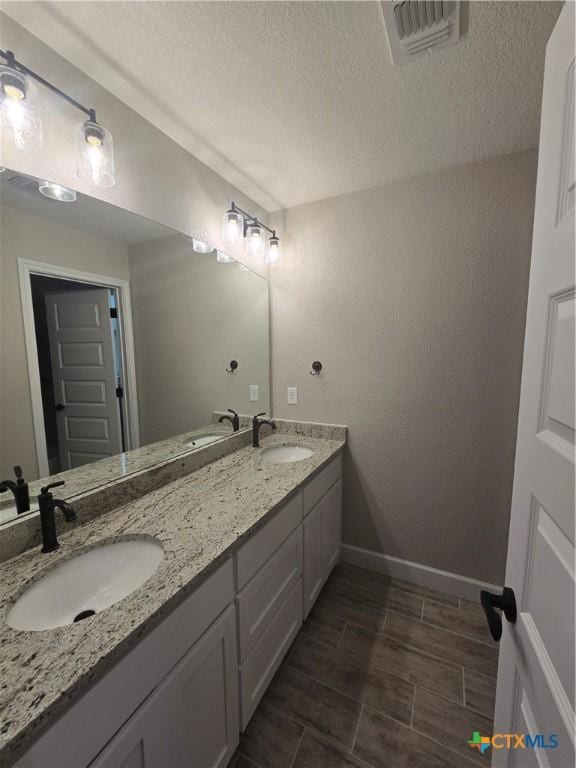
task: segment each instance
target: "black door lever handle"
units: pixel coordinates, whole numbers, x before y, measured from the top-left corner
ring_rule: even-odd
[[[65,407],[64,405],[59,403],[54,406],[54,409],[57,411],[61,411],[65,409]]]
[[[488,624],[492,638],[496,641],[500,640],[502,633],[502,620],[501,616],[496,610],[497,608],[501,610],[508,621],[515,624],[517,617],[517,607],[514,593],[511,588],[504,587],[502,594],[498,595],[484,590],[481,591],[481,604],[487,619]]]

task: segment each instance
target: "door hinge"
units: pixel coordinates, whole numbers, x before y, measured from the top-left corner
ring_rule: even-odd
[[[110,310],[110,318],[117,318],[118,316],[118,311],[116,307],[111,307]]]
[[[116,397],[120,399],[123,398],[123,387],[120,386],[116,388]]]

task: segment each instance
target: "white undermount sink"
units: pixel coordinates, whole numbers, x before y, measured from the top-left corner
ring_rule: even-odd
[[[225,436],[222,434],[210,434],[208,435],[204,435],[189,439],[185,444],[185,447],[192,448],[196,448],[204,446],[212,443],[220,439]]]
[[[261,454],[261,458],[264,463],[281,464],[298,462],[307,459],[313,455],[313,451],[309,449],[298,446],[277,446],[264,449]]]
[[[6,620],[8,625],[15,629],[26,631],[40,631],[69,625],[100,612],[125,598],[143,584],[156,570],[165,555],[159,542],[147,538],[109,543],[89,550],[46,572],[45,576],[30,586],[17,600],[8,613]]]

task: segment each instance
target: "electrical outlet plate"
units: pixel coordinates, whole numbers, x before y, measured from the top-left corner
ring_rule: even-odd
[[[256,384],[252,384],[250,385],[249,386],[249,393],[250,401],[253,402],[258,402],[259,400],[259,386]]]

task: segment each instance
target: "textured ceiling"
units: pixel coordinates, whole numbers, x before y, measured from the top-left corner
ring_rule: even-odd
[[[438,51],[398,68],[391,65],[379,3],[371,2],[11,2],[1,3],[6,13],[270,211],[537,145],[545,44],[562,5],[551,2],[471,2],[464,5],[466,31],[459,45]]]

